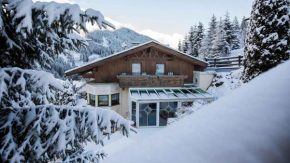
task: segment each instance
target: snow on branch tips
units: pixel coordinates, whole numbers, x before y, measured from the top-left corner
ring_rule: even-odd
[[[110,134],[114,131],[121,131],[123,135],[128,137],[130,135],[130,131],[135,131],[130,125],[129,121],[125,119],[114,111],[90,107],[71,107],[67,106],[39,105],[41,106],[17,108],[8,108],[0,109],[1,116],[0,125],[0,137],[2,141],[0,151],[2,159],[1,161],[18,162],[24,161],[31,162],[47,162],[57,159],[61,159],[66,162],[78,162],[82,161],[87,162],[98,162],[100,158],[105,156],[104,152],[84,152],[84,144],[88,142],[94,142],[97,144],[103,144],[103,140],[106,136],[110,137]]]
[[[31,0],[2,0],[0,3],[1,7],[0,14],[0,38],[1,44],[7,44],[2,46],[1,45],[0,53],[5,55],[0,56],[0,65],[7,66],[11,66],[25,68],[31,68],[36,65],[31,65],[32,61],[34,61],[44,67],[49,67],[49,64],[52,59],[66,50],[72,50],[77,51],[80,47],[88,45],[85,39],[78,35],[82,31],[87,32],[86,23],[97,24],[100,29],[110,27],[115,29],[115,26],[106,20],[99,10],[88,9],[84,12],[77,4],[73,4],[52,2],[34,2]],[[14,33],[13,37],[6,33]]]
[[[55,79],[53,75],[44,71],[40,71],[24,69],[16,68],[0,68],[0,102],[1,100],[0,106],[1,108],[10,107],[14,107],[33,106],[43,104],[49,104],[49,101],[55,101],[55,95],[57,91],[63,90],[63,85],[59,80]]]

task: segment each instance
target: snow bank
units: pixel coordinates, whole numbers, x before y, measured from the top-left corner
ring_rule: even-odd
[[[217,99],[227,94],[233,90],[240,87],[243,83],[241,79],[241,78],[243,71],[243,67],[239,69],[234,71],[228,72],[220,72],[216,74],[211,85],[208,89],[207,91],[213,95],[215,99]]]
[[[104,162],[130,163],[131,162],[146,163],[151,162],[170,163],[183,162],[181,163],[191,162],[201,163],[240,162],[268,163],[290,162],[290,128],[289,124],[290,120],[290,103],[289,99],[290,95],[290,76],[289,72],[290,66],[290,61],[289,61],[259,76],[252,81],[233,91],[216,101],[206,106],[201,110],[177,122],[150,136],[145,140],[139,143],[129,147],[114,155],[110,155]]]

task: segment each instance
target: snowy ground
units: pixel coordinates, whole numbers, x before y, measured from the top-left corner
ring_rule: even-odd
[[[86,147],[85,148],[86,151],[89,151],[94,150],[92,151],[104,150],[108,155],[108,157],[112,156],[123,150],[127,147],[135,144],[135,145],[139,143],[144,141],[147,137],[153,134],[158,131],[162,130],[164,128],[159,128],[155,127],[157,128],[144,128],[138,129],[138,133],[137,134],[132,132],[129,138],[125,137],[119,132],[112,134],[110,140],[109,140],[106,138],[104,142],[105,146],[97,145],[94,143],[88,143]]]
[[[138,129],[138,133],[136,134],[132,132],[131,136],[129,138],[125,137],[120,133],[118,132],[113,134],[109,140],[106,138],[104,142],[105,146],[97,145],[94,143],[88,143],[85,149],[87,151],[89,151],[94,150],[92,151],[104,150],[108,155],[108,157],[117,153],[123,150],[127,147],[136,144],[143,142],[149,136],[154,134],[159,131],[163,130],[166,127],[149,127],[147,128],[140,128]],[[168,126],[173,124],[184,118],[189,115],[194,113],[200,109],[204,104],[208,103],[201,100],[199,100],[192,105],[194,106],[183,107],[185,108],[181,109],[176,118],[170,118],[168,121]]]
[[[175,123],[151,134],[141,141],[130,145],[118,152],[113,153],[103,162],[111,162],[126,163],[133,162],[146,163],[150,162],[167,163],[173,163],[180,162],[185,163],[189,162],[206,163],[212,162],[219,163],[229,162],[242,163],[246,162],[255,163],[285,163],[290,162],[290,128],[289,124],[290,120],[290,103],[289,99],[290,95],[290,75],[288,71],[290,68],[290,61],[289,61],[259,76],[249,83],[244,85],[240,88],[233,91],[222,97],[218,100],[210,104],[205,106],[199,111],[186,117]]]
[[[240,48],[242,49],[232,50],[231,52],[229,56],[229,57],[233,57],[241,55],[242,56],[244,56],[244,48]]]
[[[242,75],[243,70],[243,66],[242,68],[229,72],[218,72],[214,78],[212,84],[208,89],[207,91],[213,95],[215,99],[217,99],[227,94],[233,90],[240,87],[243,83],[240,79]]]

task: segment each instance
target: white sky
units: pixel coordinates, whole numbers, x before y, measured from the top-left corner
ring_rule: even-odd
[[[196,24],[200,21],[207,27],[211,17],[214,13],[218,17],[223,17],[228,10],[232,19],[236,15],[240,22],[243,16],[249,17],[251,10],[253,0],[177,0],[148,0],[144,1],[130,0],[54,0],[58,2],[78,3],[83,9],[92,8],[101,11],[102,14],[112,20],[120,26],[129,27],[142,34],[147,35],[163,43],[170,44],[174,49],[177,45],[179,39],[182,39],[192,25]],[[51,0],[43,0],[47,2]]]

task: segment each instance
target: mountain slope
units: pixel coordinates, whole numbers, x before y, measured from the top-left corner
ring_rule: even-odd
[[[144,43],[153,40],[152,38],[139,34],[134,31],[130,29],[125,28],[121,28],[114,31],[107,30],[101,31],[102,30],[97,30],[86,35],[86,38],[90,39],[89,44],[89,46],[85,48],[81,48],[79,52],[69,51],[68,50],[66,55],[62,54],[56,57],[51,66],[51,70],[45,70],[52,73],[58,78],[63,78],[65,71],[81,65],[93,60],[99,57],[102,57],[110,55],[116,52],[122,51],[123,49],[122,45],[125,43],[127,45],[126,48],[129,48],[133,46],[132,44],[133,42]]]
[[[132,30],[127,28],[121,28],[119,29],[114,31],[104,30],[106,31],[97,30],[86,35],[87,38],[92,40],[93,41],[89,41],[89,47],[86,49],[81,49],[80,53],[87,55],[83,57],[89,56],[93,54],[97,54],[103,56],[107,56],[112,54],[116,52],[122,51],[124,48],[121,46],[125,43],[126,44],[126,48],[129,48],[133,46],[132,44],[133,42],[144,43],[154,39],[151,38],[140,34],[139,34]]]

